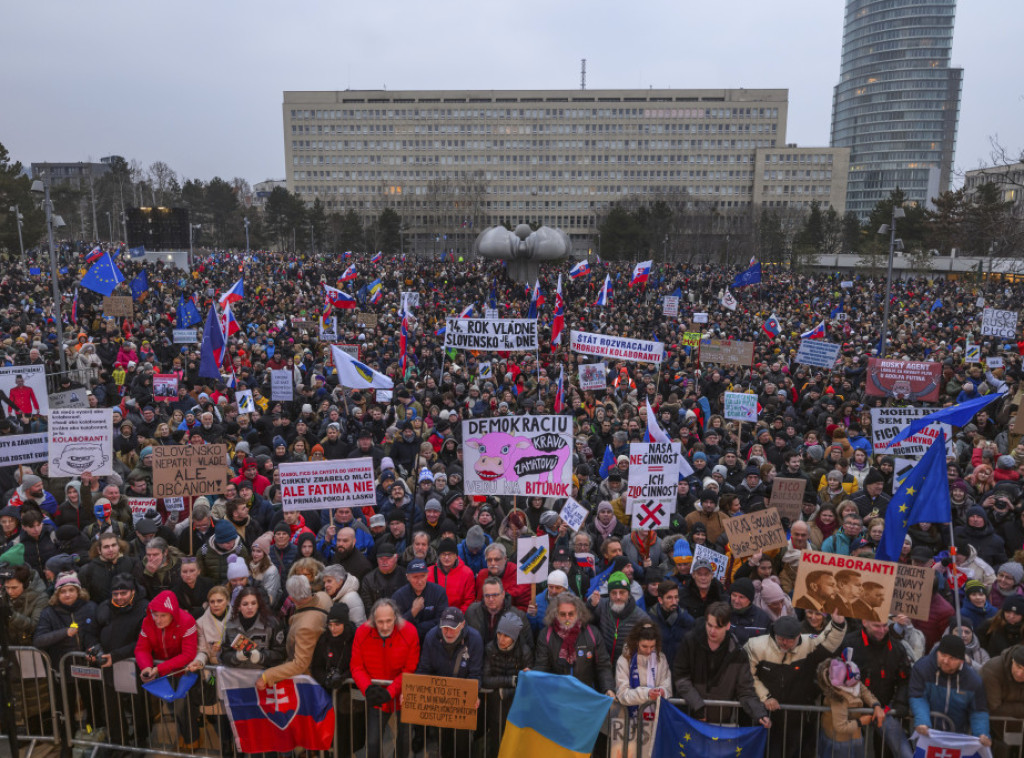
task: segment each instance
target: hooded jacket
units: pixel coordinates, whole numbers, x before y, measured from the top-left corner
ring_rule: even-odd
[[[909,705],[907,700],[910,674],[912,662],[905,646],[888,631],[881,641],[875,641],[862,629],[848,634],[843,641],[842,648],[852,648],[852,661],[860,668],[862,684],[866,685],[884,706],[894,711],[894,715],[901,716],[908,713]]]
[[[1013,647],[1004,651],[998,656],[989,660],[981,669],[981,677],[984,687],[989,712],[991,716],[1015,719],[1024,719],[1024,688],[1012,676]]]
[[[997,534],[984,509],[980,506],[975,505],[968,509],[966,517],[979,516],[983,519],[983,526],[979,528],[966,525],[956,527],[955,536],[959,538],[966,538],[975,551],[978,557],[991,566],[999,566],[1007,560],[1006,547],[1003,538]]]
[[[389,713],[398,709],[395,699],[401,694],[403,673],[414,673],[420,658],[419,636],[414,625],[399,621],[388,638],[381,637],[372,623],[363,624],[356,631],[352,652],[351,667],[352,677],[356,685],[364,694],[374,680],[391,680],[386,687],[393,700],[380,707],[382,711]]]
[[[909,695],[914,728],[922,725],[932,727],[931,712],[943,713],[949,718],[957,732],[968,733],[975,736],[990,735],[989,715],[985,689],[977,671],[965,664],[954,674],[946,675],[938,667],[937,650],[933,652],[915,663],[911,672]]]
[[[98,610],[99,640],[103,652],[110,655],[113,663],[131,658],[134,654],[136,644],[140,636],[141,626],[147,614],[146,600],[140,587],[136,586],[131,603],[123,607],[114,606],[109,599],[100,605]]]
[[[465,612],[476,599],[475,577],[473,571],[467,567],[461,559],[457,558],[450,570],[446,571],[438,562],[428,568],[428,581],[440,585],[446,592],[449,606],[454,606]]]
[[[195,620],[189,612],[180,608],[176,596],[168,590],[162,592],[149,603],[146,615],[142,622],[141,632],[135,647],[136,663],[141,670],[156,665],[159,675],[163,676],[184,669],[196,658],[198,650],[198,632]],[[170,624],[163,629],[158,628],[153,615],[159,612],[170,613],[172,617]]]

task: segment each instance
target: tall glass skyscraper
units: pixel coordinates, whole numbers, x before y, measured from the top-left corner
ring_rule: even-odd
[[[898,186],[912,202],[927,206],[932,198],[949,189],[956,137],[963,70],[949,67],[953,34],[956,0],[847,0],[846,6],[840,80],[834,90],[831,146],[851,148],[846,208],[865,219],[876,204]]]

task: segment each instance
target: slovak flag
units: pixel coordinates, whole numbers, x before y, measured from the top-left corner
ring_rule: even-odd
[[[86,259],[86,264],[91,264],[98,260],[103,255],[103,251],[100,245],[97,245],[87,254]]]
[[[230,337],[234,334],[240,331],[240,327],[235,317],[234,317],[230,304],[225,306],[220,316],[221,326],[222,332],[225,337]]]
[[[942,731],[932,728],[926,736],[917,734],[917,740],[913,758],[991,758],[991,750],[981,745],[978,737],[956,733]]]
[[[354,263],[349,265],[338,279],[339,282],[348,281],[356,279],[357,275],[356,265]]]
[[[352,251],[345,251],[343,254],[343,259],[346,260],[350,259],[352,257],[353,253]]]
[[[216,675],[218,693],[227,713],[227,720],[231,725],[238,750],[245,753],[278,752],[292,752],[296,747],[308,750],[330,750],[334,739],[335,717],[330,694],[308,675],[302,675],[283,680],[260,691],[255,685],[263,671],[257,670],[218,667]]]
[[[233,390],[237,388],[237,377],[235,372],[233,368],[227,379],[226,387]]]
[[[564,410],[564,378],[565,368],[563,363],[560,375],[556,384],[556,391],[553,406],[553,413],[558,414]]]
[[[378,251],[373,257],[372,255],[370,262],[373,264],[377,264],[382,262],[382,258],[383,254],[382,251]]]
[[[526,318],[533,319],[538,319],[539,307],[542,303],[540,294],[539,279],[536,280],[532,295],[528,312]]]
[[[562,294],[562,279],[560,273],[555,296],[555,303],[554,314],[552,323],[551,336],[552,351],[554,351],[555,347],[561,344],[561,338],[564,327],[564,318],[565,306]]]
[[[326,304],[335,308],[344,309],[351,309],[356,308],[357,302],[355,298],[342,291],[325,284]]]
[[[571,279],[576,279],[583,276],[588,275],[591,271],[590,265],[588,260],[584,259],[574,266],[571,269],[569,273]]]
[[[612,284],[610,279],[610,275],[606,274],[605,280],[601,288],[599,296],[595,303],[595,306],[605,306],[609,305],[612,292]]]
[[[442,324],[435,330],[434,335],[437,337],[443,337],[446,333],[446,325]]]
[[[474,314],[475,310],[475,304],[470,304],[459,313],[459,318],[472,318]]]
[[[225,292],[219,298],[219,304],[222,309],[231,304],[242,300],[244,296],[243,280],[240,278]]]
[[[773,312],[762,326],[763,331],[773,338],[777,338],[781,332],[781,326],[776,316]]]
[[[634,284],[643,283],[645,284],[649,278],[653,261],[651,260],[647,260],[639,263],[635,266],[629,286],[632,288]]]
[[[816,326],[800,335],[802,339],[824,339],[826,335],[825,321],[823,320]]]
[[[400,356],[401,360],[400,364],[404,375],[407,369],[408,361],[407,354],[408,332],[408,317],[404,316],[401,323],[400,332]]]

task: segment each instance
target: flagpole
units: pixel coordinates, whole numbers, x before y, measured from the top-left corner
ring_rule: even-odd
[[[951,515],[951,519],[948,525],[950,534],[950,549],[952,560],[951,566],[953,575],[953,589],[955,612],[958,628],[962,625],[959,591],[957,578],[959,571],[956,561],[956,553],[954,529]],[[944,440],[941,444],[944,444]]]

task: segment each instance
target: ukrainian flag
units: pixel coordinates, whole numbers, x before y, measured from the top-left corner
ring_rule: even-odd
[[[520,758],[524,756],[543,756],[547,758],[587,758],[593,749],[598,735],[612,703],[612,699],[595,691],[574,677],[526,670],[519,675],[514,700],[508,716],[498,758]]]

